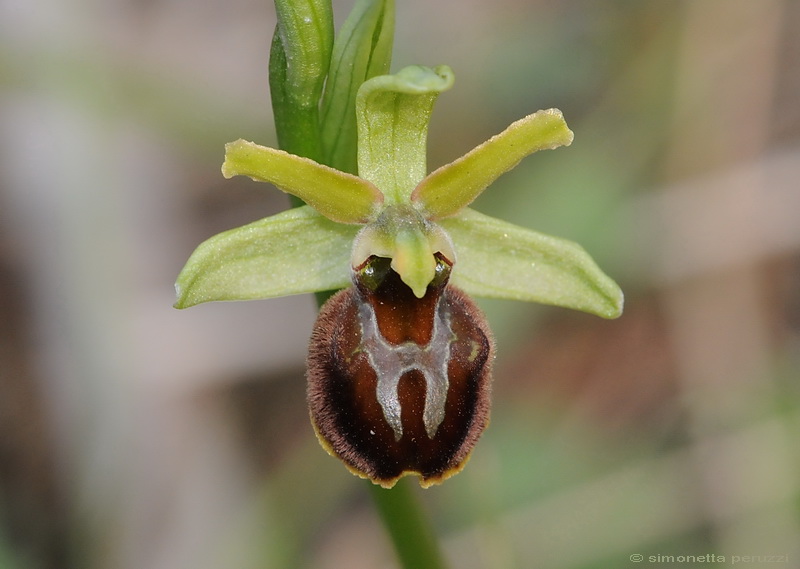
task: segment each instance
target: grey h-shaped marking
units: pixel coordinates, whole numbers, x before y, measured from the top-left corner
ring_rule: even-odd
[[[371,365],[377,376],[376,396],[388,423],[394,431],[395,439],[399,441],[403,434],[401,415],[401,407],[398,396],[398,385],[403,374],[412,370],[419,370],[425,378],[426,392],[423,420],[427,434],[432,440],[444,418],[446,401],[449,384],[448,373],[448,365],[450,357],[450,345],[453,339],[449,316],[441,307],[442,298],[437,301],[431,338],[427,345],[421,346],[410,340],[399,345],[390,344],[381,335],[374,310],[368,302],[360,302],[359,313],[362,335],[361,347],[367,354]]]

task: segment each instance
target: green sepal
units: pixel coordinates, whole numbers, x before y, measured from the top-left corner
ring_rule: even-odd
[[[321,133],[323,152],[322,162],[330,166],[349,173],[357,174],[357,131],[355,113],[356,96],[360,85],[369,78],[390,72],[394,26],[394,0],[359,0],[340,29],[334,42],[330,68],[322,101],[321,120]]]
[[[581,310],[606,318],[617,318],[623,311],[623,293],[617,284],[603,273],[584,249],[573,242],[532,231],[479,213],[467,207],[455,216],[439,221],[455,242],[458,261],[454,266],[451,281],[468,293],[477,296],[537,302]]]
[[[412,195],[412,201],[419,205],[428,219],[438,219],[452,215],[468,205],[501,175],[514,167],[525,157],[537,151],[571,144],[574,135],[567,126],[560,111],[555,108],[537,112],[513,123],[504,131],[488,140],[460,158],[434,171],[417,186]]]
[[[319,104],[329,67],[334,35],[334,24],[331,0],[276,0],[275,4],[278,22],[272,44],[269,67],[270,90],[277,134],[280,147],[295,154],[319,160],[321,155],[319,128]]]
[[[342,223],[363,224],[376,217],[384,197],[373,184],[356,176],[339,171],[308,159],[240,139],[227,144],[225,158],[222,168],[223,175],[228,178],[238,175],[248,176],[255,180],[272,183],[280,189],[301,199],[327,218]]]
[[[356,103],[356,114],[358,130],[358,168],[359,176],[375,184],[385,196],[388,204],[409,203],[411,193],[426,174],[426,147],[428,124],[433,105],[439,94],[453,86],[454,75],[448,66],[439,66],[433,69],[421,66],[409,66],[396,74],[375,77],[364,83],[359,90]]]
[[[344,288],[350,284],[350,247],[359,228],[332,222],[306,205],[215,235],[198,246],[189,259],[179,275],[175,286],[177,295],[176,308],[184,308],[210,301],[264,299],[288,295]]]

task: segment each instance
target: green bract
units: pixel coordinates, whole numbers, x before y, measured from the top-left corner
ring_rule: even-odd
[[[348,172],[356,172],[356,151],[357,128],[354,110],[356,97],[360,86],[369,78],[389,72],[394,31],[394,0],[358,0],[338,33],[333,49],[329,75],[325,85],[325,92],[321,102],[320,138],[323,151],[322,162]]]
[[[330,0],[276,0],[275,4],[278,20],[270,54],[270,85],[277,135],[281,147],[314,159],[318,159],[323,154],[319,137],[319,102],[329,69],[334,40],[334,23],[332,6]]]
[[[222,170],[225,177],[243,175],[272,184],[309,204],[214,236],[196,248],[176,282],[178,309],[209,301],[264,298],[347,287],[351,269],[361,266],[371,255],[392,258],[392,268],[420,299],[435,275],[437,251],[454,263],[452,282],[470,294],[559,305],[613,318],[622,312],[623,292],[577,244],[522,228],[479,213],[467,207],[486,187],[532,152],[570,144],[573,137],[558,109],[543,110],[525,117],[460,158],[426,176],[426,142],[429,117],[437,96],[453,84],[453,72],[444,65],[433,69],[414,65],[394,74],[374,77],[361,84],[354,102],[358,137],[358,177],[308,159],[241,140],[228,144]]]

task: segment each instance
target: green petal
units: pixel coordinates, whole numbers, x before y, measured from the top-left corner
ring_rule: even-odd
[[[375,186],[355,176],[338,171],[308,159],[239,139],[227,144],[222,173],[227,178],[237,175],[246,175],[257,181],[270,182],[283,191],[298,197],[329,219],[342,223],[365,223],[376,216],[383,198]]]
[[[375,184],[385,196],[388,204],[408,203],[413,190],[426,174],[426,147],[428,123],[434,102],[441,92],[450,88],[454,81],[453,73],[448,66],[440,66],[433,69],[420,66],[410,66],[395,74],[375,77],[364,83],[359,90],[356,105],[356,114],[358,129],[358,175]]]
[[[452,282],[469,293],[478,296],[538,302],[581,310],[607,318],[616,318],[622,313],[623,294],[618,285],[602,272],[584,249],[573,242],[538,233],[479,213],[468,208],[453,217],[440,221],[455,243],[457,262],[453,269]]]
[[[413,193],[412,200],[419,204],[429,219],[443,218],[454,214],[471,203],[477,196],[500,176],[518,164],[523,158],[536,151],[572,144],[573,134],[568,128],[560,111],[555,108],[535,113],[513,123],[504,131],[485,142],[457,160],[438,169],[422,181]]]
[[[177,301],[174,307],[185,308],[208,301],[261,299],[303,293],[339,289],[350,284],[350,249],[358,227],[333,223],[307,206],[297,208],[215,235],[198,246],[179,275],[176,283]]]
[[[359,0],[337,34],[334,44],[329,76],[326,82],[321,114],[321,130],[324,163],[340,170],[355,174],[357,170],[357,133],[355,113],[355,102],[359,87],[369,78],[389,72],[394,31],[394,0]]]
[[[330,0],[276,0],[275,5],[278,20],[270,54],[270,89],[277,134],[280,147],[295,154],[319,160],[321,153],[319,130],[319,103],[328,70],[333,42],[333,14]]]

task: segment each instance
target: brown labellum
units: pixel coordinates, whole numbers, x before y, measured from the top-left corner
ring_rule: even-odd
[[[308,361],[308,396],[312,421],[324,448],[341,459],[356,474],[389,488],[404,474],[418,473],[422,487],[437,483],[460,471],[488,421],[491,374],[494,346],[489,327],[479,309],[465,293],[447,283],[451,264],[437,253],[437,275],[422,298],[417,298],[390,267],[390,258],[372,257],[354,272],[355,286],[335,294],[322,308],[311,337]]]

